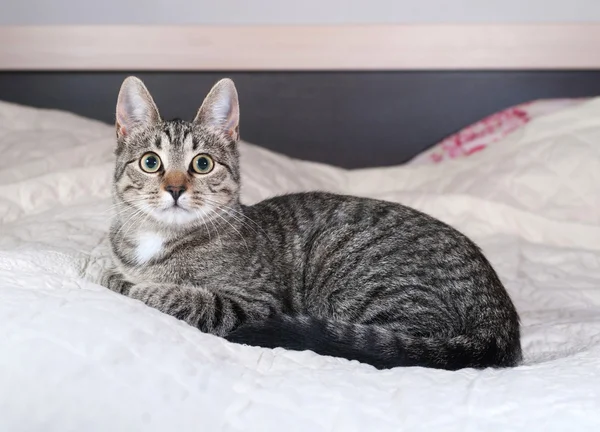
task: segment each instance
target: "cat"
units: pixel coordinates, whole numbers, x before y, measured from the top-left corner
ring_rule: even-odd
[[[496,273],[477,246],[457,230],[421,212],[397,203],[317,192],[283,195],[249,206],[240,204],[239,131],[239,105],[235,84],[227,78],[217,82],[205,99],[192,123],[180,120],[164,121],[144,83],[133,76],[124,80],[118,97],[116,115],[117,140],[113,192],[116,213],[109,232],[114,267],[104,276],[104,284],[116,292],[139,300],[194,327],[236,343],[265,347],[280,347],[355,360],[383,369],[409,365],[452,370],[464,368],[512,367],[522,359],[518,313]]]

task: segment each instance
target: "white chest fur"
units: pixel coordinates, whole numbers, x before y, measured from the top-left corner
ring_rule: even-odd
[[[138,264],[143,264],[160,255],[163,249],[163,244],[164,240],[162,236],[154,232],[141,232],[138,238],[138,244],[135,251]]]

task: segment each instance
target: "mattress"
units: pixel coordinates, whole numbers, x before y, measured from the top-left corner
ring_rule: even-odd
[[[533,120],[483,151],[439,164],[422,164],[350,171],[288,158],[242,142],[243,201],[250,204],[275,194],[318,189],[395,201],[418,208],[458,228],[475,240],[489,257],[514,300],[521,316],[525,359],[521,366],[509,369],[464,370],[453,372],[412,367],[381,371],[357,362],[302,352],[241,346],[203,333],[171,317],[103,288],[97,282],[108,260],[107,233],[111,209],[110,190],[114,140],[114,127],[66,113],[0,103],[0,396],[0,431],[20,432],[115,431],[496,431],[600,431],[600,99],[594,99]]]

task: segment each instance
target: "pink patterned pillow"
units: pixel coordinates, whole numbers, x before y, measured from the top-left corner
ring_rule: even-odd
[[[588,99],[550,99],[530,102],[515,106],[494,114],[468,127],[449,137],[412,159],[408,164],[430,164],[439,163],[449,159],[465,157],[482,150],[522,127],[533,119],[585,102]]]

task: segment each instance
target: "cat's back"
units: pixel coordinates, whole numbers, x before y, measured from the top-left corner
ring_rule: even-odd
[[[409,233],[413,236],[420,233],[435,232],[440,240],[449,235],[462,241],[469,240],[462,234],[443,222],[417,210],[398,203],[368,198],[323,192],[306,192],[278,196],[260,202],[252,206],[246,207],[246,212],[265,229],[283,230],[302,233],[311,232],[317,230],[353,227],[361,232],[365,230],[393,232],[397,234]]]
[[[477,245],[459,231],[439,220],[419,211],[397,203],[360,197],[318,192],[307,192],[280,196],[269,199],[247,208],[248,212],[268,238],[264,243],[264,249],[272,249],[286,261],[291,262],[300,269],[297,263],[301,261],[305,268],[315,267],[342,268],[359,264],[366,269],[388,265],[427,269],[430,275],[441,274],[443,279],[465,267],[468,262],[468,279],[481,279],[482,274],[491,279],[494,286],[499,284],[495,273]]]

